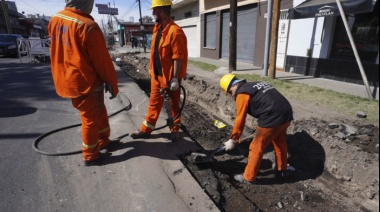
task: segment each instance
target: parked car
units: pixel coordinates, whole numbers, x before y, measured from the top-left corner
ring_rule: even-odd
[[[19,45],[17,39],[22,39],[24,38],[20,35],[14,34],[0,34],[0,55],[4,55],[8,57],[8,56],[17,57],[19,56]]]

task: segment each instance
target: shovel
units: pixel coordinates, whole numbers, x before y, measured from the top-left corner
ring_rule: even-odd
[[[218,147],[217,149],[213,150],[207,154],[203,153],[197,153],[195,152],[191,153],[190,159],[189,163],[193,164],[208,163],[212,162],[214,161],[213,156],[221,152],[225,151],[225,146],[221,146],[223,147]],[[241,139],[241,142],[245,142],[250,140],[253,139],[254,135],[254,134],[251,135]]]

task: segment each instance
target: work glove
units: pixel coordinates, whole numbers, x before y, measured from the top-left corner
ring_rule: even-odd
[[[235,148],[235,147],[238,142],[238,141],[231,139],[228,140],[228,141],[224,143],[225,147],[225,151],[229,151]]]
[[[110,99],[113,99],[117,96],[114,92],[112,85],[108,84],[106,84],[105,87],[105,93],[109,92],[111,95]]]
[[[170,89],[171,91],[175,91],[178,90],[179,86],[178,78],[172,78],[170,82]]]

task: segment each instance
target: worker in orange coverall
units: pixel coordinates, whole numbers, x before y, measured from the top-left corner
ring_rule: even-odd
[[[184,77],[186,73],[188,60],[187,39],[183,31],[170,17],[170,13],[172,4],[172,0],[152,0],[153,15],[157,24],[155,26],[152,38],[151,54],[150,61],[151,90],[148,111],[145,120],[139,130],[131,133],[131,137],[135,139],[142,138],[148,138],[154,129],[161,110],[164,103],[164,99],[160,92],[161,89],[166,88],[170,89],[169,94],[172,116],[176,117],[180,110],[180,97],[181,91],[180,86],[182,78]],[[171,131],[171,141],[175,142],[179,140],[179,131],[181,123],[181,117],[179,116],[173,120],[174,124],[173,126],[169,126]]]
[[[79,110],[82,122],[83,156],[85,166],[97,165],[101,165],[101,157],[100,150],[104,148],[108,148],[116,143],[110,143],[110,128],[108,120],[107,111],[104,102],[104,91],[110,92],[111,98],[115,98],[118,94],[117,75],[108,51],[102,31],[98,25],[90,14],[94,5],[94,0],[66,0],[66,6],[63,11],[59,12],[53,16],[49,24],[49,34],[51,38],[51,62],[52,74],[57,94],[64,98],[71,98],[73,106]]]
[[[228,74],[223,76],[220,82],[221,87],[227,95],[229,94],[235,99],[236,103],[237,114],[234,126],[229,140],[224,143],[226,151],[234,149],[235,145],[239,142],[244,129],[247,115],[248,114],[258,119],[258,125],[256,128],[255,136],[249,147],[248,163],[243,174],[234,175],[235,180],[241,183],[248,183],[253,184],[259,171],[260,166],[266,148],[272,143],[274,147],[277,167],[276,176],[283,177],[288,176],[292,167],[288,167],[287,160],[287,144],[285,139],[287,130],[293,119],[293,113],[291,105],[285,97],[273,87],[269,84],[264,82],[247,82],[239,79],[233,74]]]

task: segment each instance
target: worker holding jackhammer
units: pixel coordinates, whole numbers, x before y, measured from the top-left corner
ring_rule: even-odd
[[[154,129],[164,103],[164,98],[160,90],[168,88],[172,116],[175,117],[173,121],[173,125],[169,127],[171,131],[171,141],[175,142],[179,140],[179,130],[181,125],[180,108],[181,81],[184,77],[186,73],[188,60],[187,39],[185,34],[183,31],[170,17],[172,2],[171,0],[152,0],[152,8],[156,24],[153,32],[150,61],[150,66],[151,88],[148,112],[139,130],[131,133],[130,136],[135,139],[142,138],[148,138]]]
[[[247,183],[254,184],[266,148],[272,143],[274,147],[277,168],[276,172],[276,176],[283,177],[289,174],[287,160],[287,144],[285,139],[287,130],[293,119],[293,113],[292,108],[287,99],[270,84],[263,82],[247,82],[239,79],[233,74],[227,74],[222,77],[220,81],[220,85],[226,95],[230,94],[236,102],[237,113],[235,123],[229,140],[224,143],[226,151],[232,150],[239,141],[243,132],[247,115],[248,114],[258,119],[258,126],[256,127],[255,136],[249,147],[248,163],[243,174],[234,175],[235,180],[241,183]]]
[[[57,94],[64,98],[71,98],[73,106],[79,110],[82,123],[82,135],[83,143],[82,153],[85,166],[100,165],[102,156],[100,150],[104,148],[109,148],[119,142],[111,142],[109,138],[110,134],[110,129],[107,112],[104,102],[104,92],[110,92],[111,98],[115,98],[118,93],[118,82],[117,75],[108,51],[102,31],[98,25],[90,14],[94,5],[94,0],[65,0],[66,6],[63,11],[59,12],[53,16],[49,24],[49,34],[51,38],[51,64],[52,74]]]

